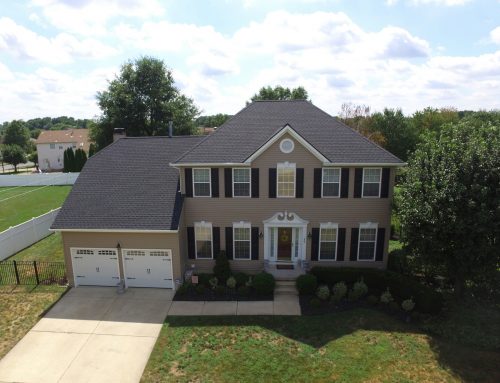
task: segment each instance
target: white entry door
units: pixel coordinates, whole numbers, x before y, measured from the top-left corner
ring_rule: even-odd
[[[126,287],[143,287],[166,288],[173,288],[172,255],[171,250],[165,249],[122,249],[125,279]]]
[[[119,269],[118,258],[116,249],[102,248],[71,248],[71,255],[74,280],[75,286],[85,285],[106,286],[116,286],[119,282]]]

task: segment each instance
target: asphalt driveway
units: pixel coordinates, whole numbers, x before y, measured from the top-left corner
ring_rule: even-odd
[[[0,382],[69,382],[73,383],[86,382],[139,382],[172,301],[173,291],[164,289],[128,289],[126,293],[118,295],[115,288],[89,287],[80,287],[67,293],[0,362]]]

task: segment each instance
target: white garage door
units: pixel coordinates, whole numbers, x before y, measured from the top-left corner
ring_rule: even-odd
[[[125,278],[126,287],[143,287],[170,288],[174,288],[173,279],[171,250],[161,249],[122,249]]]
[[[116,286],[119,282],[119,269],[118,258],[116,249],[97,248],[71,248],[71,254],[75,286],[84,285],[111,286]]]

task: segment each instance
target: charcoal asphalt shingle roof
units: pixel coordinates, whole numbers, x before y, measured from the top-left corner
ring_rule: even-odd
[[[298,100],[296,101],[257,101],[249,105],[225,123],[214,133],[207,137],[191,150],[177,160],[176,163],[242,163],[262,146],[287,124],[332,163],[353,163],[402,164],[401,160],[387,151],[375,144],[314,105],[310,101]]]
[[[203,137],[174,137],[122,138],[89,159],[79,176],[53,224],[51,229],[112,229],[149,230],[177,230],[182,206],[182,199],[178,189],[179,177],[178,170],[168,165],[199,142]]]

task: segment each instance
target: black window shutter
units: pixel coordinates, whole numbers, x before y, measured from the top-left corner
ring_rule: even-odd
[[[389,190],[390,170],[390,168],[383,168],[382,170],[381,189],[380,197],[383,198],[388,198]]]
[[[215,258],[219,255],[220,249],[220,228],[218,227],[212,227],[212,231],[213,251],[213,257]]]
[[[377,240],[376,255],[375,260],[378,261],[383,261],[383,257],[385,241],[385,228],[378,228],[377,235]]]
[[[316,198],[321,198],[322,178],[322,168],[314,168],[314,176],[313,193],[313,197]]]
[[[312,261],[316,261],[318,260],[319,252],[319,245],[320,235],[319,228],[312,228],[312,234],[311,253],[311,259]]]
[[[195,259],[195,234],[194,227],[187,227],[187,232],[188,252],[188,258],[191,259]]]
[[[276,198],[276,185],[277,169],[275,168],[269,168],[269,198]]]
[[[218,198],[219,196],[219,169],[217,168],[212,168],[211,171],[211,196],[215,198]]]
[[[193,187],[192,172],[192,168],[185,168],[184,173],[185,177],[185,193],[186,197],[193,197]]]
[[[296,171],[296,198],[303,198],[304,196],[304,169],[302,168],[297,168]]]
[[[225,197],[227,198],[231,198],[232,196],[232,168],[225,168],[224,171],[224,177],[225,193]]]
[[[338,237],[337,251],[337,255],[336,260],[339,261],[344,261],[345,247],[345,243],[346,229],[344,228],[339,228]]]
[[[231,227],[226,227],[225,230],[225,235],[226,251],[226,255],[228,260],[232,260],[233,258],[233,228]]]
[[[349,168],[342,168],[341,171],[341,186],[340,197],[343,198],[348,198],[349,178]]]
[[[363,175],[363,169],[361,168],[355,168],[354,188],[354,198],[361,198],[362,189]]]
[[[251,171],[251,197],[254,198],[259,198],[259,168],[252,168]]]
[[[251,259],[254,260],[258,260],[259,258],[259,228],[257,227],[252,227],[251,230]]]
[[[351,237],[350,256],[350,260],[353,261],[357,261],[358,244],[359,234],[359,228],[352,228],[351,231]]]

